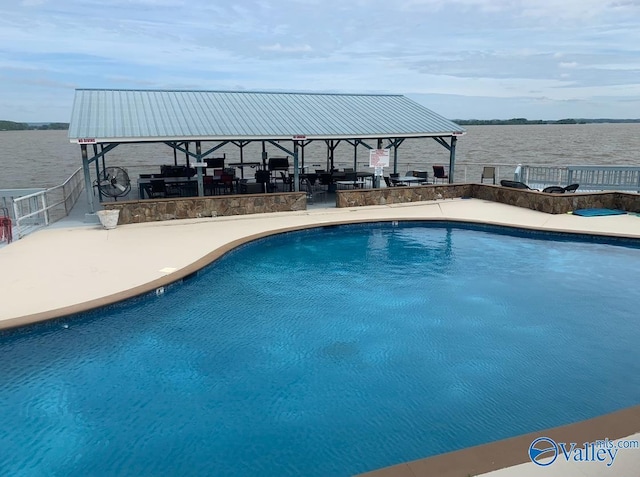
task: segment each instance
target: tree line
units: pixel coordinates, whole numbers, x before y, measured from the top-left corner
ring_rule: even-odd
[[[68,130],[69,126],[69,123],[59,123],[55,122],[49,123],[22,123],[4,120],[0,120],[0,131],[21,130]]]

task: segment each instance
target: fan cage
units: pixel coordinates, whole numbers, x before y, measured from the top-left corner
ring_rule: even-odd
[[[127,171],[121,167],[111,166],[112,167],[107,167],[101,171],[97,180],[96,179],[96,184],[102,194],[106,196],[115,198],[126,195],[130,192],[131,188],[130,180]]]

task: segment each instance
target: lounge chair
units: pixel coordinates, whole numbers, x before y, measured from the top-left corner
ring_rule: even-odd
[[[574,192],[579,188],[579,184],[571,184],[565,187],[564,186],[564,191],[569,193],[573,193]]]
[[[538,191],[537,189],[533,189],[524,183],[516,181],[506,180],[501,180],[500,183],[501,186],[506,187],[520,189]]]
[[[548,186],[542,190],[542,192],[549,193],[565,193],[565,188],[560,186]]]

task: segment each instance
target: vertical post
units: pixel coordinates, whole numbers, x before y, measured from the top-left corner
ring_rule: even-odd
[[[455,154],[457,139],[457,137],[453,136],[452,136],[451,140],[450,155],[449,172],[448,177],[449,175],[448,181],[450,184],[454,182],[454,178],[455,158]]]
[[[85,184],[85,188],[89,209],[89,213],[95,213],[95,209],[93,197],[93,190],[91,182],[87,150],[87,146],[83,143],[81,146],[81,151]]]
[[[263,170],[267,170],[267,158],[266,145],[265,141],[262,141],[262,156]]]
[[[293,148],[294,150],[293,157],[294,179],[293,177],[294,183],[294,191],[297,192],[299,191],[299,179],[298,156],[298,141],[293,141]]]
[[[203,197],[204,195],[202,167],[198,166],[197,168],[197,176],[198,196]],[[201,142],[196,140],[196,163],[202,163],[201,152]]]
[[[47,207],[46,192],[47,191],[43,191],[41,195],[42,210],[43,210],[45,222],[45,226],[49,226],[49,212]]]
[[[353,158],[354,164],[353,163],[354,168],[354,172],[355,170],[357,173],[357,148],[359,144],[359,140],[357,139],[355,140],[354,141],[354,160]]]
[[[271,182],[270,171],[267,170],[267,158],[266,145],[265,141],[262,141],[262,160],[263,166],[262,179],[264,180],[263,185],[263,189],[265,193],[269,192]],[[270,172],[267,177],[266,172]]]
[[[334,172],[330,169],[332,169],[330,165],[330,149],[329,140],[325,140],[325,144],[327,145],[326,167],[327,172],[331,173]]]
[[[379,177],[374,175],[374,188],[379,188]],[[377,141],[377,149],[382,149],[383,143],[382,139],[380,137]],[[394,174],[396,171],[397,167],[397,163],[394,157]]]
[[[394,173],[397,173],[397,171],[398,155],[397,146],[394,145],[393,149],[394,155],[393,153],[394,161]]]
[[[96,159],[94,162],[95,162],[95,168],[96,176],[98,184],[99,184],[100,180],[100,172],[99,163],[100,161]],[[103,196],[100,188],[98,185],[97,190],[98,188],[98,194],[99,202],[102,203],[103,201]],[[103,157],[103,159],[103,172],[105,168],[104,159]]]
[[[335,141],[331,140],[331,149],[330,153],[331,165],[331,169],[333,172],[334,168],[334,152],[336,145],[335,147],[334,142]]]
[[[186,167],[189,168],[190,166],[189,146],[189,142],[185,142],[185,151]]]
[[[241,179],[244,179],[244,165],[243,167],[244,159],[243,152],[244,144],[242,140],[238,143],[238,144],[240,152],[240,160],[241,168],[240,166],[241,175]]]
[[[106,164],[105,153],[101,154],[102,168],[103,170],[106,169]],[[93,145],[94,157],[96,157],[98,156],[97,145]],[[104,147],[101,143],[101,152],[105,151],[104,150]],[[97,164],[97,159],[96,162]]]
[[[21,230],[21,218],[19,214],[19,208],[15,199],[12,197],[13,210],[14,214],[15,225],[17,232],[17,236],[19,240],[22,237]]]

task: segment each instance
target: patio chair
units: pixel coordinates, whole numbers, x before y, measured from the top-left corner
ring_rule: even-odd
[[[413,171],[413,176],[416,177],[423,179],[425,179],[420,183],[423,185],[429,184],[428,179],[428,172],[426,171]]]
[[[309,173],[302,177],[301,175],[300,179],[302,180],[306,177],[312,185],[313,186],[315,186],[318,179],[318,174],[316,173]]]
[[[214,177],[205,175],[204,177],[203,175],[203,192],[205,196],[215,195],[214,194],[215,184]]]
[[[319,179],[320,185],[325,186],[326,191],[327,190],[331,187],[332,183],[332,177],[330,173],[325,172],[321,172],[320,174],[319,172]]]
[[[489,180],[489,179],[493,181],[493,184],[496,184],[495,167],[485,166],[481,174],[481,183],[483,183],[485,179]]]
[[[150,186],[149,197],[153,199],[154,198],[162,198],[167,197],[167,193],[166,184],[164,179],[150,179]]]
[[[251,182],[247,179],[241,179],[239,182],[239,192],[243,194],[260,194],[264,192],[263,184],[255,182]]]
[[[357,173],[353,171],[347,171],[349,172],[345,172],[345,182],[349,182],[348,187],[355,188],[357,187]]]
[[[233,194],[234,192],[233,183],[234,185],[234,176],[230,174],[223,172],[220,177],[215,183],[215,194]]]
[[[565,192],[572,193],[573,193],[579,188],[579,184],[570,184],[564,188]]]
[[[436,183],[438,179],[442,180],[444,182],[446,178],[447,182],[449,178],[444,168],[444,166],[438,165],[434,165],[433,167],[434,179],[434,183]]]
[[[283,191],[284,191],[288,188],[289,191],[293,191],[293,178],[291,175],[287,175],[285,172],[281,171],[280,170],[280,174],[283,185]]]
[[[306,193],[307,201],[310,204],[315,204],[315,201],[322,199],[321,201],[324,202],[326,199],[326,191],[322,189],[316,189],[306,177],[302,182],[304,185]]]
[[[262,185],[263,191],[264,193],[273,192],[273,186],[271,183],[271,175],[269,171],[263,170],[258,170],[255,174],[255,178],[256,182]]]
[[[395,178],[391,177],[384,176],[385,184],[389,187],[402,187],[407,185],[402,183],[397,182],[398,174],[396,174],[395,173]],[[394,174],[390,175],[393,176]]]

